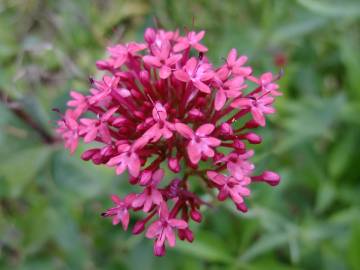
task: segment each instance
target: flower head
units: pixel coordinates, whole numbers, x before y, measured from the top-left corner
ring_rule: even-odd
[[[92,146],[81,155],[83,160],[114,168],[116,174],[128,173],[129,182],[139,190],[122,199],[114,194],[111,198],[115,205],[104,212],[103,216],[112,218],[114,225],[121,223],[125,230],[130,224],[130,212],[142,211],[144,218],[135,222],[132,231],[134,235],[146,231],[146,237],[154,239],[154,253],[158,256],[165,255],[166,245],[171,247],[175,245],[176,234],[180,240],[194,241],[195,236],[191,229],[191,222],[202,222],[200,206],[209,204],[192,191],[190,181],[204,181],[207,186],[218,190],[218,200],[232,200],[239,211],[247,212],[246,200],[254,183],[263,182],[275,187],[279,182],[281,176],[269,170],[256,175],[255,166],[250,160],[254,153],[250,145],[262,143],[262,138],[251,129],[266,125],[266,116],[275,112],[272,104],[281,93],[276,82],[279,77],[269,72],[255,76],[251,67],[247,66],[247,56],[237,54],[236,49],[230,50],[223,64],[215,68],[205,55],[208,50],[201,42],[205,35],[205,31],[191,31],[182,36],[178,31],[168,31],[150,28],[145,31],[143,43],[116,44],[108,47],[109,58],[96,62],[97,67],[105,73],[100,79],[92,79],[88,94],[71,91],[67,110],[58,122],[57,132],[65,142],[65,146],[73,154],[80,140]],[[248,87],[255,84],[255,90]],[[169,168],[165,175],[165,165]]]

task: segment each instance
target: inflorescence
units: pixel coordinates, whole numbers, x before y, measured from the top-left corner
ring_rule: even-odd
[[[165,241],[171,247],[175,246],[176,232],[180,240],[193,241],[194,237],[188,221],[202,222],[200,206],[208,204],[195,193],[193,187],[200,181],[205,190],[217,189],[217,200],[231,199],[239,211],[246,212],[247,208],[244,199],[250,195],[250,185],[255,182],[265,182],[273,186],[279,184],[280,176],[272,171],[265,171],[259,175],[254,175],[255,166],[249,159],[255,154],[247,145],[262,143],[262,138],[251,130],[266,124],[265,116],[276,112],[272,105],[276,96],[281,95],[276,82],[279,77],[268,72],[257,77],[253,75],[252,68],[246,65],[247,57],[237,53],[236,49],[232,49],[220,67],[214,67],[206,56],[207,49],[201,42],[206,31],[195,32],[191,31],[182,37],[179,32],[148,28],[145,32],[144,43],[131,42],[108,47],[109,58],[97,62],[97,68],[106,72],[100,81],[91,79],[91,89],[88,95],[73,91],[66,112],[58,122],[57,130],[72,153],[76,150],[80,138],[85,143],[91,143],[94,147],[82,153],[82,159],[98,165],[103,164],[115,168],[116,175],[128,171],[130,183],[139,187],[142,192],[129,194],[122,199],[116,195],[111,196],[114,206],[103,213],[103,217],[111,217],[114,225],[121,223],[125,231],[129,227],[130,211],[143,211],[146,216],[134,224],[132,234],[139,234],[146,230],[146,238],[154,238],[154,255],[161,256],[165,254]],[[164,177],[166,171],[171,171],[174,177]]]

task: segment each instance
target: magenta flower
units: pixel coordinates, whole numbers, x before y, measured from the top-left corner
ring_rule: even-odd
[[[164,176],[164,173],[162,169],[157,169],[152,176],[152,180],[151,182],[144,190],[141,194],[137,195],[137,197],[133,200],[132,205],[135,208],[142,208],[144,212],[149,212],[153,205],[160,205],[163,200],[162,193],[158,190],[157,186],[160,182]]]
[[[175,44],[174,49],[175,52],[179,52],[189,48],[191,47],[200,52],[206,52],[208,49],[203,45],[198,42],[203,38],[205,34],[205,31],[201,31],[198,33],[192,31],[188,33],[186,37],[180,37],[178,40],[177,44]]]
[[[154,223],[150,225],[146,233],[146,238],[156,238],[154,246],[155,255],[162,255],[165,251],[165,242],[166,240],[170,247],[175,247],[176,239],[174,229],[186,229],[188,226],[187,222],[181,219],[176,219],[171,217],[168,211],[167,204],[162,202],[159,209],[159,220],[155,221]]]
[[[152,51],[154,55],[147,55],[143,57],[144,62],[150,66],[157,68],[159,68],[159,74],[160,78],[165,79],[169,77],[171,73],[172,67],[182,58],[182,54],[176,54],[170,55],[171,50],[171,46],[169,42],[164,42],[161,46],[160,48],[156,46],[152,46]]]
[[[196,88],[205,93],[209,93],[211,92],[210,88],[205,82],[210,80],[214,75],[214,74],[211,70],[211,65],[204,63],[198,63],[196,59],[194,58],[190,58],[182,69],[178,69],[178,70],[174,72],[175,78],[179,80],[184,82],[188,82],[191,81]]]
[[[175,126],[176,130],[184,137],[190,140],[187,146],[187,152],[190,159],[193,164],[197,164],[200,160],[203,155],[207,157],[213,157],[215,152],[211,147],[215,147],[220,145],[221,141],[217,138],[207,136],[212,133],[215,128],[215,126],[211,124],[204,124],[198,128],[195,132],[190,128],[186,125],[181,123],[176,123]]]
[[[58,122],[56,131],[73,154],[80,141],[90,147],[80,155],[83,160],[114,168],[115,173],[119,175],[127,171],[129,183],[139,190],[124,197],[124,201],[115,195],[111,197],[115,205],[103,213],[103,217],[111,217],[114,225],[121,223],[124,230],[130,226],[130,215],[134,212],[141,212],[143,216],[132,225],[132,233],[137,235],[146,231],[146,238],[154,238],[154,255],[159,256],[165,255],[165,245],[174,247],[177,236],[181,241],[196,242],[196,236],[191,229],[192,222],[202,222],[202,209],[211,203],[203,200],[206,191],[194,193],[192,181],[201,181],[210,189],[217,189],[219,201],[227,199],[232,201],[240,212],[247,212],[246,200],[254,183],[266,183],[275,187],[280,181],[280,176],[274,172],[266,170],[258,173],[251,159],[254,153],[251,145],[261,143],[263,138],[252,130],[266,124],[266,116],[275,112],[273,105],[275,98],[281,94],[276,81],[280,78],[269,72],[255,76],[251,67],[246,66],[247,56],[238,56],[236,49],[230,50],[223,64],[215,67],[206,56],[207,48],[200,43],[206,32],[189,32],[184,36],[179,32],[148,28],[144,35],[145,43],[116,44],[108,48],[109,57],[96,63],[97,67],[104,72],[101,78],[91,79],[91,86],[88,93],[71,92],[67,110]],[[254,89],[249,86],[256,84]]]
[[[245,197],[250,196],[250,190],[246,187],[251,183],[251,179],[249,177],[245,177],[240,180],[234,177],[230,176],[226,176],[213,171],[207,171],[207,175],[212,182],[216,185],[219,190],[218,199],[221,201],[225,200],[227,197],[231,197],[235,204],[239,204],[243,203]]]
[[[124,230],[127,230],[130,218],[129,212],[128,209],[130,208],[132,200],[134,199],[134,194],[128,194],[123,201],[116,195],[112,195],[111,198],[113,202],[115,205],[115,207],[110,208],[103,213],[102,212],[102,216],[107,217],[112,217],[112,221],[113,225],[117,225],[121,222]]]
[[[81,135],[85,135],[84,138],[84,142],[87,143],[94,141],[98,135],[104,143],[111,143],[111,136],[109,128],[108,122],[113,114],[118,110],[118,106],[110,109],[99,118],[101,119],[96,119],[82,118],[80,121],[83,126],[80,129],[79,134]]]
[[[58,126],[57,130],[57,133],[61,134],[62,138],[65,142],[65,148],[69,149],[71,153],[74,153],[78,145],[79,135],[79,125],[77,121],[77,114],[75,111],[71,110],[67,110],[63,118],[57,122]]]

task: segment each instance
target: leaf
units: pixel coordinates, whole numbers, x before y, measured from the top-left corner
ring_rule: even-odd
[[[51,147],[45,146],[33,147],[35,148],[26,149],[20,152],[16,152],[11,156],[7,159],[2,162],[0,168],[0,177],[4,177],[8,183],[9,187],[9,197],[15,197],[19,196],[29,182],[35,177],[37,173],[46,163],[52,151]]]
[[[342,175],[347,168],[349,164],[354,153],[354,146],[357,140],[357,134],[350,130],[345,134],[343,138],[336,142],[334,148],[329,155],[328,168],[330,176],[334,179],[336,179]]]
[[[249,261],[269,251],[273,250],[278,247],[285,245],[288,241],[289,237],[287,233],[285,232],[276,232],[278,233],[273,233],[266,235],[264,235],[251,246],[240,256],[239,260],[242,261]]]
[[[329,207],[334,200],[336,195],[335,188],[331,183],[322,183],[319,187],[317,195],[315,210],[317,213],[321,213]]]
[[[334,17],[341,17],[343,16],[356,17],[360,15],[360,3],[353,1],[334,1],[314,0],[297,0],[298,3],[309,10],[322,15]]]
[[[359,269],[360,265],[360,258],[359,254],[360,246],[360,221],[356,222],[355,221],[352,227],[352,230],[350,238],[350,242],[348,246],[348,253],[347,251],[349,264],[351,265],[351,269]]]
[[[177,241],[176,249],[190,255],[207,261],[214,262],[218,262],[229,263],[233,260],[231,256],[226,252],[226,246],[222,245],[224,243],[219,239],[212,234],[202,231],[197,234],[195,239],[193,243],[189,243],[182,241]]]
[[[300,38],[305,35],[310,33],[326,25],[327,20],[323,18],[319,17],[311,17],[306,19],[302,18],[290,23],[284,25],[277,29],[271,37],[273,42],[280,43],[287,41],[293,38]]]

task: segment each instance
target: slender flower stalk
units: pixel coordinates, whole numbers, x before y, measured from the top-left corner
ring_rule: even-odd
[[[130,184],[138,186],[140,192],[128,194],[123,200],[115,194],[111,196],[114,206],[103,213],[103,217],[111,217],[114,225],[121,223],[124,230],[130,225],[130,212],[143,211],[145,218],[135,223],[132,230],[133,234],[145,232],[146,238],[154,238],[154,255],[161,256],[165,254],[166,246],[174,247],[177,234],[180,240],[193,241],[194,235],[190,228],[191,221],[202,222],[200,207],[210,205],[191,190],[193,181],[202,181],[205,188],[217,190],[219,201],[232,200],[239,211],[247,212],[246,199],[251,193],[251,185],[256,182],[265,182],[274,187],[280,182],[280,176],[274,172],[266,171],[254,176],[255,166],[249,159],[255,154],[250,145],[261,143],[262,138],[252,130],[266,125],[266,115],[274,113],[273,102],[280,93],[276,81],[278,77],[269,72],[255,76],[251,67],[246,65],[247,57],[237,53],[236,49],[231,49],[224,63],[218,67],[213,66],[206,56],[207,48],[201,42],[205,35],[205,31],[196,32],[192,31],[183,36],[176,32],[150,28],[145,31],[143,43],[117,44],[108,48],[109,58],[96,62],[97,68],[105,72],[100,80],[91,79],[91,91],[87,94],[70,91],[71,100],[67,104],[68,108],[58,123],[57,131],[65,141],[65,147],[73,153],[81,140],[86,144],[96,145],[82,153],[82,159],[114,168],[117,175],[128,171]],[[167,169],[176,175],[172,178],[164,176]],[[254,90],[248,87],[255,84]]]

